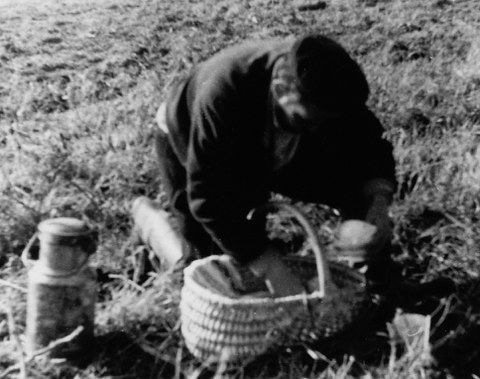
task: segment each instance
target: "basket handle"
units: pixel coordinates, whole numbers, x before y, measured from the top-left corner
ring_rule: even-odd
[[[39,234],[37,231],[30,239],[22,252],[21,256],[21,260],[27,269],[31,269],[33,266],[36,260],[31,257],[31,250],[34,244],[38,238]]]
[[[288,203],[281,201],[270,201],[264,205],[251,210],[246,218],[251,219],[256,212],[259,211],[267,213],[275,211],[284,210],[290,213],[299,223],[303,228],[312,245],[312,247],[315,257],[316,266],[318,274],[319,288],[318,292],[322,299],[325,295],[327,284],[331,284],[331,278],[326,258],[320,246],[320,242],[318,236],[310,222],[303,212],[296,207]]]

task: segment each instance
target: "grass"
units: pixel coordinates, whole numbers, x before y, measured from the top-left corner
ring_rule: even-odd
[[[311,31],[327,34],[341,41],[364,68],[372,89],[370,105],[386,126],[386,136],[394,143],[400,188],[392,208],[398,260],[413,279],[421,281],[443,274],[456,280],[458,290],[432,336],[433,360],[424,360],[417,354],[400,354],[389,360],[390,348],[375,353],[368,359],[346,353],[327,356],[313,347],[278,352],[278,356],[267,359],[276,370],[256,367],[237,374],[241,377],[373,378],[454,377],[475,378],[478,374],[479,304],[480,242],[480,4],[474,0],[382,0],[326,0],[326,8],[314,11],[298,11],[296,2],[284,0],[215,1],[109,0],[101,2],[72,0],[65,3],[33,1],[6,6],[0,4],[0,189],[0,278],[24,287],[28,276],[18,257],[40,220],[56,216],[73,216],[86,220],[99,231],[99,246],[91,263],[103,273],[96,320],[98,350],[94,362],[85,369],[39,361],[27,365],[31,377],[66,378],[146,378],[201,374],[199,367],[182,345],[177,323],[178,284],[161,273],[152,273],[149,281],[140,289],[125,279],[134,268],[133,249],[128,240],[131,224],[128,206],[138,194],[161,198],[152,148],[153,117],[169,83],[217,50],[246,39],[279,38]],[[21,292],[0,285],[0,373],[19,362],[13,336],[24,334],[26,298]],[[7,325],[7,309],[13,316],[16,334]],[[118,274],[117,279],[108,279],[106,273]],[[315,217],[318,208],[307,208]]]

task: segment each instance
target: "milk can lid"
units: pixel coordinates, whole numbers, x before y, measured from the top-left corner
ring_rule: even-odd
[[[59,218],[54,218],[43,221],[38,225],[38,230],[43,233],[59,236],[80,236],[85,235],[90,233],[91,231],[88,226],[84,221],[75,218],[65,217],[61,217]]]

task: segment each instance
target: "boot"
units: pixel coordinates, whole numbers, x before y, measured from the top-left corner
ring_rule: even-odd
[[[179,234],[174,228],[171,223],[169,214],[151,200],[144,196],[135,199],[132,205],[131,213],[134,223],[133,235],[140,241],[151,249],[159,260],[168,268],[170,268],[183,258],[183,241]]]

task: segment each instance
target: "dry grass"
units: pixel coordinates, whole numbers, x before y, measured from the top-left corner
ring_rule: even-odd
[[[198,377],[206,374],[183,347],[177,324],[178,285],[172,284],[175,279],[156,272],[141,289],[125,280],[133,266],[128,236],[130,229],[129,204],[136,195],[161,196],[152,152],[151,135],[154,114],[169,82],[221,48],[246,39],[280,37],[311,31],[324,33],[340,40],[362,64],[373,88],[370,104],[387,127],[387,137],[394,143],[400,186],[392,211],[396,224],[397,258],[411,277],[419,281],[445,274],[455,280],[459,289],[432,327],[433,359],[425,360],[418,354],[401,353],[392,356],[387,336],[369,336],[373,342],[358,354],[332,352],[311,346],[284,350],[265,358],[257,365],[235,374],[239,377],[314,378],[374,378],[471,377],[478,373],[479,303],[480,197],[480,69],[479,65],[480,5],[476,0],[430,0],[420,3],[413,0],[327,0],[325,10],[298,11],[294,2],[285,0],[213,1],[116,0],[118,1],[35,1],[0,4],[0,211],[0,279],[25,287],[26,275],[18,256],[41,219],[61,215],[84,218],[100,232],[99,247],[92,264],[103,272],[118,275],[112,280],[101,274],[101,292],[96,317],[98,342],[96,358],[88,367],[80,368],[40,360],[25,366],[32,378],[111,378]],[[21,337],[25,327],[25,298],[22,292],[0,285],[0,373],[18,362],[6,315]],[[321,219],[319,208],[307,208],[308,212]],[[7,377],[18,377],[18,370]]]

